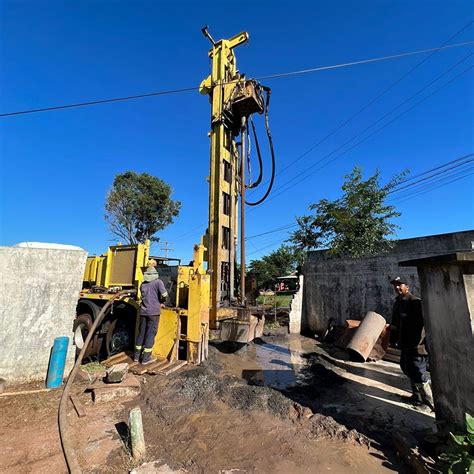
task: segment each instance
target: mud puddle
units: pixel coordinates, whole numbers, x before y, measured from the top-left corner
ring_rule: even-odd
[[[162,460],[174,470],[182,469],[188,472],[222,472],[234,469],[240,472],[285,473],[322,472],[327,470],[338,473],[390,472],[385,457],[370,447],[367,438],[327,417],[296,402],[287,392],[299,387],[302,369],[306,366],[304,354],[315,345],[310,339],[308,347],[304,338],[282,337],[263,337],[245,347],[214,344],[210,349],[210,357],[204,366],[188,368],[165,379],[148,378],[141,399],[147,443],[151,446],[150,458]]]
[[[215,344],[219,353],[219,361],[222,366],[222,374],[230,375],[241,379],[252,385],[271,387],[280,390],[296,386],[301,378],[300,374],[306,363],[304,353],[310,349],[310,343],[298,336],[283,337],[279,336],[260,338],[247,345],[232,345],[227,343]]]

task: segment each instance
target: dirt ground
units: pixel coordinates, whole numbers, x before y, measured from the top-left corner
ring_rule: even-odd
[[[68,416],[79,460],[85,472],[128,472],[139,466],[129,458],[127,421],[129,409],[138,405],[142,408],[147,454],[142,461],[159,461],[152,470],[140,469],[136,472],[163,472],[218,473],[222,472],[302,473],[306,472],[365,473],[403,471],[390,442],[392,431],[400,426],[413,430],[427,428],[432,420],[428,415],[412,411],[397,401],[404,392],[402,377],[396,379],[384,365],[369,369],[334,359],[311,339],[289,337],[277,331],[245,347],[216,343],[211,346],[209,361],[201,367],[188,367],[168,376],[148,376],[142,378],[142,392],[135,399],[94,405],[87,392],[88,380],[77,381],[73,391],[86,409],[87,416],[79,418],[71,405]],[[17,473],[67,472],[58,436],[57,411],[60,395],[59,390],[0,398],[0,436],[2,451],[0,458],[0,472]],[[376,374],[377,380],[364,386],[362,371]],[[383,376],[392,384],[385,399],[380,396],[385,385]]]

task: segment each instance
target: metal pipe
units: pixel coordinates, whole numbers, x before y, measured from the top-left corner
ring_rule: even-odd
[[[240,266],[241,264],[240,273],[240,289],[241,303],[245,305],[245,211],[245,168],[246,148],[245,146],[246,140],[247,119],[244,115],[241,120],[241,151],[240,186],[241,190],[240,213]]]
[[[232,135],[229,133],[228,137],[234,146],[231,148],[229,174],[230,173],[229,182],[230,191],[229,226],[229,300],[232,304],[235,300],[235,278],[236,256],[236,251],[237,241],[235,237],[238,229],[236,229],[236,196],[237,192],[236,187],[236,174],[238,163],[238,153],[234,144]]]

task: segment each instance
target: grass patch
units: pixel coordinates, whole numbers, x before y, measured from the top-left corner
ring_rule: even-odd
[[[281,325],[279,321],[277,320],[266,318],[264,327],[268,330],[277,329],[281,327]]]
[[[292,294],[283,294],[285,295],[265,296],[259,296],[256,300],[258,304],[263,304],[272,306],[283,307],[289,307],[292,300],[293,296]]]
[[[104,372],[107,368],[99,362],[95,361],[80,365],[80,369],[92,375],[97,373]]]

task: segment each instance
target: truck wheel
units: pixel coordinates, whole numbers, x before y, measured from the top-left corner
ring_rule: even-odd
[[[117,353],[124,351],[130,347],[132,340],[132,334],[131,330],[125,322],[120,320],[115,320],[110,326],[106,338],[106,344],[107,358]]]
[[[73,323],[74,343],[79,351],[83,348],[85,340],[89,332],[92,325],[92,317],[88,314],[82,314],[77,316]]]

